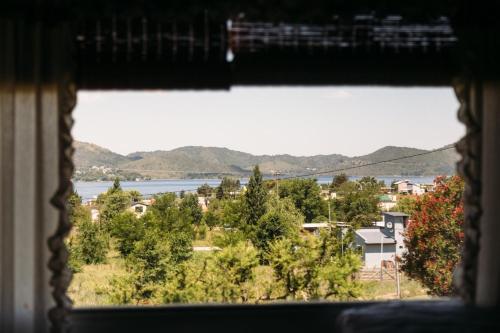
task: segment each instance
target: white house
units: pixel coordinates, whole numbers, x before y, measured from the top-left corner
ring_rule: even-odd
[[[382,232],[382,228],[376,227],[372,227],[368,228],[363,228],[355,230],[355,246],[361,249],[363,263],[365,268],[380,268],[383,261],[390,261],[394,262],[396,251],[396,243],[395,239]]]
[[[408,219],[409,215],[399,212],[383,212],[384,222],[374,222],[378,226],[359,229],[355,231],[355,245],[362,250],[362,257],[365,268],[380,268],[383,261],[395,262],[396,257],[401,257],[406,250],[404,243],[404,232],[408,224]]]
[[[379,196],[379,206],[382,211],[388,211],[395,207],[397,203],[396,196],[394,195],[385,194]]]
[[[143,201],[144,202],[134,202],[128,209],[129,212],[135,213],[136,217],[140,217],[144,215],[147,210],[149,206],[149,204]]]
[[[408,194],[421,195],[425,193],[425,189],[418,184],[414,183],[408,179],[395,182],[394,184],[397,185],[398,193],[404,194]]]

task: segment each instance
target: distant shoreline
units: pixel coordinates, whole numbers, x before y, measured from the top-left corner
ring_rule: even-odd
[[[156,178],[136,180],[124,180],[120,179],[121,182],[143,182],[176,181],[184,181],[189,180],[193,181],[202,180],[221,180],[225,177],[229,177],[241,179],[249,179],[249,177],[243,176],[239,176],[231,175],[233,176],[215,177],[193,178]],[[349,178],[360,179],[358,178],[367,177],[382,178],[387,179],[391,177],[395,179],[418,178],[435,178],[441,176],[449,177],[453,174],[447,174],[445,175],[348,175]],[[113,182],[115,179],[103,180],[88,180],[72,179],[73,182]],[[321,175],[323,176],[312,177],[299,177],[302,178],[333,178],[333,176],[327,175]],[[271,175],[264,175],[264,179],[275,179],[275,177]],[[287,177],[296,177],[293,175],[284,175]]]

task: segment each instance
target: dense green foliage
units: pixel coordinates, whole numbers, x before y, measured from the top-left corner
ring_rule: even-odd
[[[299,210],[295,208],[293,203],[289,198],[281,199],[272,198],[268,201],[267,212],[257,221],[256,232],[253,236],[252,241],[256,247],[266,253],[271,243],[276,240],[285,238],[295,240],[299,237],[299,231],[304,220],[303,216]]]
[[[245,221],[246,225],[245,226],[246,230],[245,231],[250,234],[255,232],[256,225],[261,217],[265,214],[266,210],[266,203],[268,194],[266,189],[263,184],[262,175],[258,166],[255,166],[253,173],[249,180],[247,187],[247,190],[244,196]]]
[[[280,198],[290,198],[297,209],[299,209],[305,218],[305,222],[308,223],[312,222],[316,217],[324,215],[327,210],[325,202],[321,199],[320,195],[321,189],[316,180],[312,178],[305,179],[282,180],[279,185],[279,194]]]
[[[333,208],[332,209],[335,213],[335,218],[339,221],[352,222],[354,226],[371,226],[373,221],[376,221],[380,219],[380,210],[378,206],[379,201],[378,194],[381,184],[379,184],[371,177],[365,177],[356,182],[350,181],[344,182],[337,188],[337,198],[333,200],[332,204]]]
[[[418,198],[415,203],[415,208],[405,235],[405,243],[407,250],[402,259],[402,270],[411,277],[420,281],[435,295],[451,295],[455,292],[452,283],[453,272],[460,260],[461,247],[464,239],[463,225],[464,221],[462,195],[464,187],[464,181],[457,176],[447,178],[437,177],[435,190]]]
[[[90,210],[82,205],[81,197],[75,191],[68,200],[69,212],[69,218],[76,233],[69,237],[67,245],[69,249],[70,255],[69,266],[74,272],[79,271],[82,265],[87,264],[97,264],[105,262],[108,248],[106,235],[100,226],[93,223],[92,224]]]
[[[343,234],[333,226],[315,235],[301,229],[304,222],[327,222],[329,199],[334,218],[362,224],[364,220],[372,222],[378,218],[378,192],[380,184],[368,177],[356,182],[340,179],[335,187],[337,198],[332,200],[321,196],[321,188],[314,179],[281,180],[268,188],[258,167],[255,167],[246,189],[240,189],[240,183],[230,178],[225,178],[215,191],[207,185],[199,188],[198,193],[209,206],[203,213],[196,195],[186,193],[179,197],[172,193],[156,196],[142,215],[127,211],[131,204],[142,199],[138,193],[124,191],[117,180],[107,192],[99,196],[96,205],[102,213],[98,222],[79,222],[73,236],[75,244],[84,244],[93,231],[95,240],[103,239],[104,249],[117,250],[126,266],[126,275],[115,276],[112,280],[113,288],[101,290],[113,304],[158,304],[176,302],[212,302],[251,303],[282,300],[317,300],[324,299],[347,300],[360,296],[360,285],[355,276],[361,266],[359,255],[352,245],[353,239],[352,229]],[[72,253],[76,258],[82,253],[88,255],[88,251],[71,243]],[[210,251],[194,252],[194,243],[213,246]],[[79,210],[76,198],[72,204],[75,217]],[[94,262],[86,260],[79,265]],[[201,243],[207,236],[210,240]]]
[[[236,192],[239,191],[240,187],[240,183],[239,179],[232,178],[228,177],[224,177],[219,185],[216,190],[216,195],[217,199],[222,199],[233,198],[236,196]]]
[[[415,211],[417,204],[417,198],[413,196],[406,195],[399,198],[396,205],[391,211],[403,212],[411,216]]]
[[[348,182],[349,178],[348,177],[345,173],[342,173],[334,176],[331,184],[330,185],[330,189],[335,192],[336,191],[340,188],[341,185],[347,182]]]

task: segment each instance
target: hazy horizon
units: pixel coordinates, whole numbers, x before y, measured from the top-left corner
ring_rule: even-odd
[[[182,146],[174,148],[167,150],[160,149],[150,150],[143,150],[130,152],[125,154],[119,153],[108,148],[108,147],[97,145],[102,148],[108,149],[112,152],[125,156],[136,153],[168,152],[178,149],[194,147],[209,148],[224,149],[228,149],[239,152],[243,153],[247,153],[256,156],[272,156],[287,155],[295,157],[306,157],[323,156],[332,155],[336,154],[341,155],[348,157],[354,157],[366,155],[387,147],[407,148],[414,149],[421,149],[423,148],[404,146],[384,146],[362,155],[346,155],[333,152],[327,154],[305,155],[296,155],[284,153],[272,154],[254,154],[239,150],[235,149],[231,149],[227,147],[213,146],[191,146],[193,145],[186,146]],[[441,148],[446,146],[450,144],[454,144],[454,142],[450,143],[442,146],[429,149],[422,149],[425,150],[433,150]],[[76,140],[82,143],[93,144],[98,145],[94,143],[85,141]]]
[[[297,87],[274,87],[270,88],[250,87],[235,87],[230,92],[221,91],[78,92],[78,104],[74,112],[75,124],[73,135],[76,140],[96,144],[117,153],[124,155],[134,152],[165,151],[188,146],[196,146],[226,148],[256,155],[281,155],[306,156],[340,154],[351,157],[365,155],[387,146],[407,147],[429,150],[436,149],[455,142],[465,133],[465,129],[456,118],[458,103],[451,88]]]

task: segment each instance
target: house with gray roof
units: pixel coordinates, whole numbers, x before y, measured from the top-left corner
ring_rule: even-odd
[[[357,229],[355,232],[355,245],[361,252],[365,268],[380,268],[383,261],[388,261],[395,262],[396,257],[401,257],[406,250],[404,243],[404,233],[408,224],[409,215],[401,212],[383,212],[383,221],[375,222],[377,226]]]
[[[365,268],[380,268],[383,261],[390,261],[394,262],[396,251],[396,240],[382,231],[382,228],[378,227],[370,227],[368,228],[360,228],[355,231],[355,244],[357,248],[361,250],[362,259]]]

